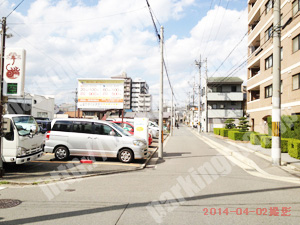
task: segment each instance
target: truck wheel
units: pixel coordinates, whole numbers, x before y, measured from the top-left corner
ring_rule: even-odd
[[[66,147],[62,146],[60,146],[56,148],[54,152],[55,158],[60,161],[65,160],[69,157],[69,151]]]
[[[124,163],[128,163],[132,162],[132,161],[134,157],[132,151],[128,149],[124,149],[120,151],[118,157],[120,161]]]

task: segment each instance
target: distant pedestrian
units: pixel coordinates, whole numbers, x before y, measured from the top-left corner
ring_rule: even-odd
[[[177,121],[176,126],[178,130],[179,128],[179,123]]]

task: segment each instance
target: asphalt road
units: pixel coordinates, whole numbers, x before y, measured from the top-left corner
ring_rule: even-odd
[[[72,180],[43,185],[19,187],[10,187],[0,190],[0,199],[17,199],[23,202],[18,206],[0,210],[0,224],[155,224],[159,223],[164,224],[299,224],[300,208],[300,184],[296,184],[262,178],[250,174],[233,163],[197,137],[187,128],[181,126],[167,142],[164,151],[164,160],[157,161],[156,167],[134,172]]]

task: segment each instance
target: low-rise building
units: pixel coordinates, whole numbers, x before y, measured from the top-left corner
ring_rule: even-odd
[[[214,128],[220,128],[225,126],[225,121],[229,118],[235,119],[237,124],[239,118],[243,116],[243,101],[244,99],[242,90],[242,86],[243,80],[238,77],[210,77],[207,82],[207,88],[208,128],[208,132],[212,132]],[[206,100],[205,91],[203,91],[203,97],[202,101],[203,105],[202,107],[201,124],[204,131],[206,131],[205,121],[206,115],[206,106],[205,104]]]

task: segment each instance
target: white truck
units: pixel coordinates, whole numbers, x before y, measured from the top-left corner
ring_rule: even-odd
[[[45,134],[41,133],[39,128],[35,120],[32,116],[27,115],[13,114],[8,114],[3,116],[3,118],[9,124],[9,130],[5,131],[3,137],[1,137],[1,153],[3,162],[10,163],[22,164],[31,161],[35,160],[43,155],[43,147],[45,139]]]

